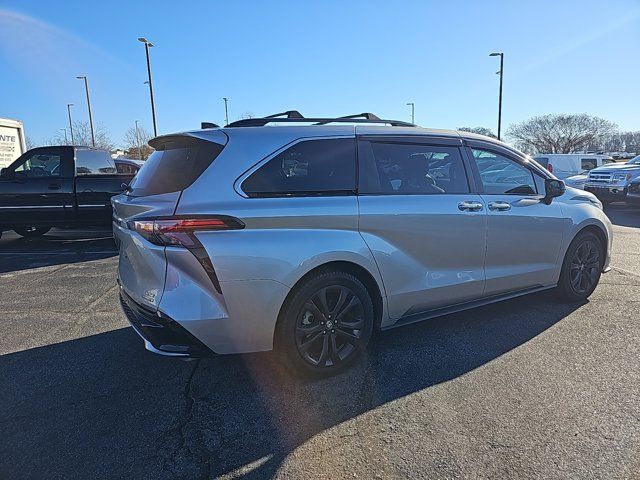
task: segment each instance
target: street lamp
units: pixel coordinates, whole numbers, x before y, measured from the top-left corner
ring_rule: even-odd
[[[503,79],[503,68],[504,52],[494,52],[489,54],[492,56],[500,56],[500,67],[499,73],[500,77],[499,90],[499,100],[498,123],[498,129],[497,136],[499,141],[501,137],[501,128],[502,106],[502,101]]]
[[[137,148],[138,149],[139,159],[142,160],[142,154],[141,150],[139,133],[138,128],[138,120],[135,120],[135,132]]]
[[[96,148],[95,147],[95,139],[93,123],[89,92],[88,81],[86,76],[78,76],[75,78],[84,80],[86,95],[88,110],[90,125],[91,134],[92,140],[92,147]]]
[[[157,136],[157,131],[155,110],[153,90],[152,83],[152,76],[151,72],[149,52],[149,48],[155,46],[145,38],[141,37],[137,40],[145,44],[146,60],[147,64],[148,76],[148,82],[150,94],[151,107],[152,111],[152,118],[153,124],[154,136]]]
[[[415,123],[415,103],[413,102],[409,102],[405,104],[408,106],[411,106],[411,123]]]
[[[223,97],[224,104],[225,108],[225,125],[227,125],[229,124],[228,113],[228,99],[227,97]]]
[[[67,104],[68,116],[70,133],[71,135],[71,141],[73,146],[75,144],[73,130],[72,122],[71,117],[70,107],[74,106],[74,104]]]

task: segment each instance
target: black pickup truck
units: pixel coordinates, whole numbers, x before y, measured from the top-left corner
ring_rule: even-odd
[[[0,236],[4,230],[15,230],[18,234],[28,237],[43,235],[52,227],[67,227],[110,224],[112,215],[110,199],[113,195],[120,194],[133,177],[133,173],[118,173],[115,163],[108,151],[84,147],[60,146],[32,148],[21,156],[10,165],[0,171]]]

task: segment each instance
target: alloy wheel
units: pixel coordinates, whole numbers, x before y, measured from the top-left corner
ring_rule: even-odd
[[[579,294],[583,294],[591,290],[598,280],[599,269],[601,268],[600,249],[593,240],[584,240],[575,251],[570,263],[570,280],[571,286],[575,293]]]
[[[295,335],[296,345],[301,355],[307,362],[316,367],[334,367],[345,361],[361,348],[365,324],[363,304],[359,297],[348,287],[340,285],[335,285],[322,288],[310,296],[304,304],[296,320]]]

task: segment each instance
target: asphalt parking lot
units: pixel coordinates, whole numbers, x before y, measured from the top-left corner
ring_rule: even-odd
[[[5,231],[0,246],[0,478],[150,478],[376,478],[638,478],[640,462],[640,211],[616,204],[607,210],[615,226],[613,270],[605,275],[590,301],[581,305],[560,304],[546,292],[386,332],[375,339],[363,363],[336,378],[309,382],[283,375],[269,353],[184,362],[148,354],[119,309],[115,279],[118,255],[108,231],[53,231],[41,239],[27,240]]]

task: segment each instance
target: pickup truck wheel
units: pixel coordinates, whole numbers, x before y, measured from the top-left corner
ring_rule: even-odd
[[[43,235],[47,233],[52,227],[42,227],[26,226],[28,227],[15,228],[14,231],[20,235],[27,238],[38,237]]]

